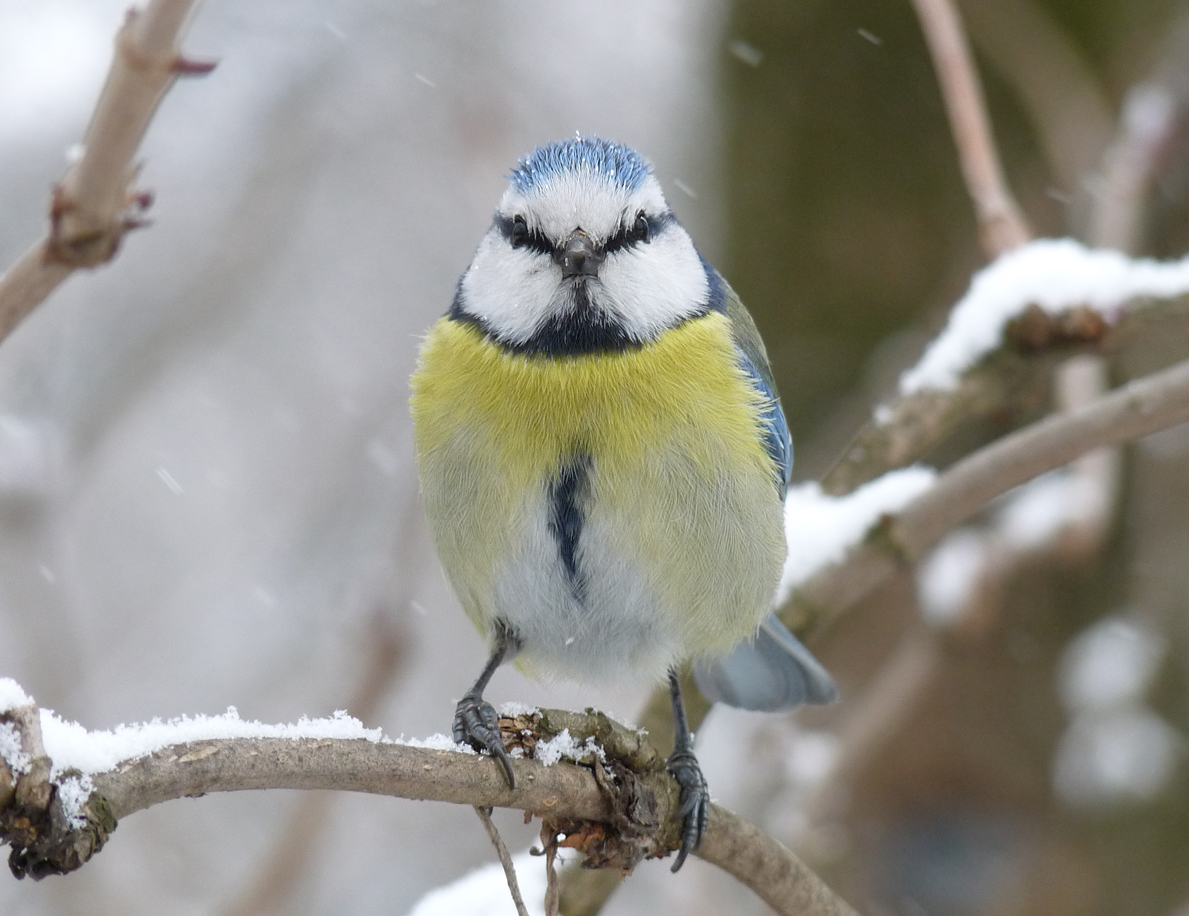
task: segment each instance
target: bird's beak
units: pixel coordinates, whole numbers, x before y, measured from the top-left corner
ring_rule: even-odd
[[[597,251],[594,242],[580,229],[574,232],[563,244],[554,256],[555,261],[561,266],[564,278],[583,276],[590,277],[596,276],[604,257]]]

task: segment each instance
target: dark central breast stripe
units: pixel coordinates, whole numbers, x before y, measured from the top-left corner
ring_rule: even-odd
[[[588,454],[580,453],[570,458],[560,469],[557,476],[550,486],[549,497],[550,511],[549,528],[556,542],[560,559],[568,581],[576,598],[582,600],[585,580],[579,567],[578,546],[584,520],[583,514],[584,504],[589,494],[589,482],[592,460]]]

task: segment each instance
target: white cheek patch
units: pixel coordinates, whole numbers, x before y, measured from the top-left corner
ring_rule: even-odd
[[[462,281],[463,306],[466,312],[482,320],[491,332],[503,339],[518,343],[528,340],[550,315],[560,276],[550,256],[527,248],[513,249],[494,228],[484,238]]]
[[[679,225],[672,224],[650,241],[609,254],[599,273],[603,294],[599,300],[612,310],[630,336],[638,340],[651,340],[663,331],[696,314],[706,305],[709,297],[709,286],[704,267],[687,233]]]
[[[686,231],[672,220],[648,242],[639,242],[609,253],[587,290],[590,304],[618,325],[634,340],[647,341],[704,309],[709,297],[709,285],[703,265]],[[464,311],[480,319],[491,333],[510,344],[525,344],[552,319],[571,313],[575,306],[571,285],[564,280],[552,257],[528,246],[514,249],[497,228],[489,229],[461,283]],[[603,177],[586,171],[553,175],[525,194],[510,186],[496,211],[506,218],[522,214],[531,228],[557,243],[580,226],[598,245],[634,221],[636,213],[662,214],[669,212],[659,185],[651,174],[632,192]]]

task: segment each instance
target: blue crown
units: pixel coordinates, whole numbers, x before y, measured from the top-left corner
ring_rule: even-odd
[[[560,174],[582,170],[603,176],[628,191],[638,189],[652,169],[639,153],[626,146],[592,136],[554,142],[536,149],[528,156],[520,159],[509,177],[520,193],[526,193]]]

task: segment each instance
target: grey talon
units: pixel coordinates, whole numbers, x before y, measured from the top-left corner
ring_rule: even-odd
[[[666,760],[666,769],[680,786],[679,813],[682,818],[681,842],[677,857],[671,869],[675,873],[682,867],[688,855],[699,847],[708,826],[710,801],[707,784],[693,750],[693,739],[687,724],[678,672],[671,668],[669,675],[670,688],[675,728],[674,750]]]
[[[476,683],[458,703],[452,725],[452,731],[455,742],[467,744],[479,752],[485,751],[500,762],[510,788],[515,789],[515,780],[510,756],[505,748],[499,726],[499,718],[493,707],[482,698],[482,692],[501,663],[514,657],[519,650],[519,640],[506,624],[498,622],[494,629],[494,646],[488,662]]]

